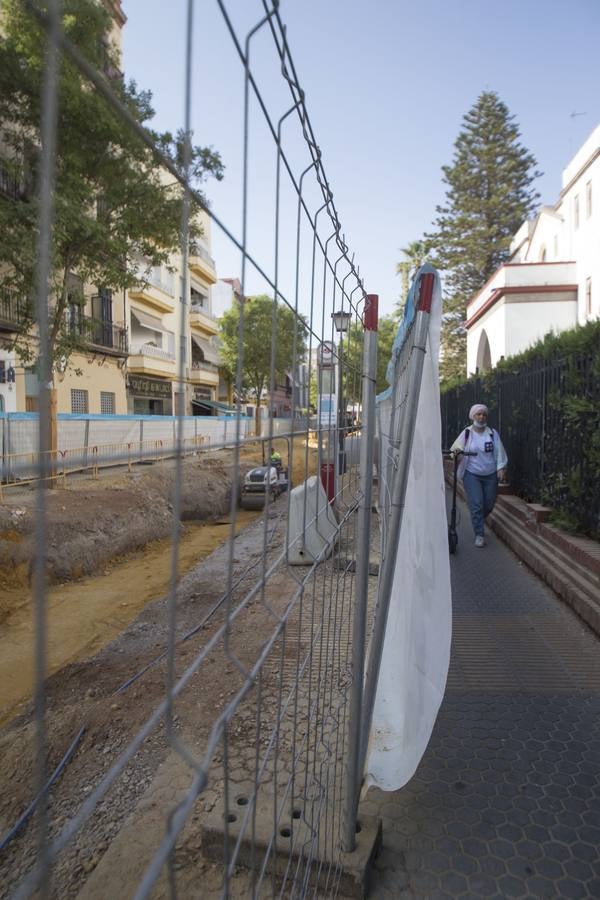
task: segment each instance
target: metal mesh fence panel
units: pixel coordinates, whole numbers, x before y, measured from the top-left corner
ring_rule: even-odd
[[[357,430],[363,376],[362,347],[363,284],[344,236],[277,4],[258,4],[254,24],[241,32],[225,2],[217,1],[224,29],[239,60],[243,95],[242,228],[238,238],[191,186],[191,106],[193,102],[194,3],[187,2],[182,167],[175,166],[113,91],[110,83],[62,33],[59,1],[24,5],[46,34],[40,191],[38,314],[42,384],[51,384],[48,321],[58,66],[65,58],[179,184],[183,200],[180,243],[183,266],[182,324],[188,312],[191,201],[198,203],[240,252],[241,295],[237,302],[236,417],[208,423],[210,442],[227,446],[232,474],[229,539],[210,559],[179,582],[183,468],[190,423],[181,415],[168,423],[145,419],[139,442],[165,441],[174,459],[169,592],[153,611],[152,628],[136,627],[89,664],[110,668],[113,684],[108,696],[58,698],[46,681],[49,616],[46,560],[48,541],[48,483],[53,477],[49,438],[52,415],[48,391],[40,391],[36,551],[32,574],[35,611],[35,708],[22,740],[22,770],[34,775],[30,803],[1,837],[5,886],[16,896],[74,897],[84,886],[92,895],[149,897],[155,891],[168,896],[336,896],[344,887],[341,845],[352,674],[352,637],[358,556],[357,513],[362,496],[358,465],[361,437]],[[266,298],[269,324],[260,339],[271,351],[265,386],[271,408],[260,438],[270,456],[272,447],[284,447],[289,489],[282,492],[277,465],[267,462],[261,508],[251,526],[238,534],[238,499],[246,484],[244,402],[252,311]],[[272,262],[260,261],[251,252],[253,211],[257,201],[252,136],[259,127],[271,136],[273,205],[268,219],[275,247]],[[286,369],[293,380],[301,365],[307,369],[306,394],[301,403],[292,390],[291,428],[283,435],[274,416],[273,399]],[[271,59],[266,85],[253,70],[257,48]],[[76,445],[84,429],[92,424],[81,419],[68,441]],[[317,422],[305,415],[312,394],[316,394]],[[275,102],[264,87],[277,83],[280,89]],[[184,381],[185,353],[180,352],[178,379]],[[284,366],[278,350],[286,342]]]

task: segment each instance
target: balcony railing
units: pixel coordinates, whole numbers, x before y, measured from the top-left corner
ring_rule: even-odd
[[[9,290],[5,289],[0,291],[0,328],[6,330],[15,330],[26,320],[31,317],[31,307],[28,299],[20,296]]]
[[[190,258],[195,256],[199,257],[210,264],[213,269],[215,268],[215,261],[210,255],[208,251],[201,245],[197,243],[190,244]]]
[[[191,364],[191,370],[201,370],[213,372],[218,372],[218,366],[210,362],[205,361],[193,360]]]
[[[128,350],[127,329],[122,325],[104,321],[87,316],[77,312],[67,311],[67,330],[69,334],[81,338],[83,342],[92,346],[108,349],[126,356]]]
[[[137,355],[146,356],[171,362],[175,362],[175,355],[169,351],[146,343],[147,344],[132,345],[130,349],[130,355],[133,356]]]

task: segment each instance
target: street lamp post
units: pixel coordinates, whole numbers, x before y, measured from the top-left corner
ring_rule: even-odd
[[[351,313],[342,310],[331,313],[335,328],[339,335],[338,358],[337,399],[338,444],[338,458],[337,473],[341,476],[344,471],[344,460],[345,418],[343,407],[343,377],[342,354],[342,344],[343,334],[348,331],[351,319]]]

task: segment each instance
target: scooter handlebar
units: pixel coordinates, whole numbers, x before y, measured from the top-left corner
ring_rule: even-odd
[[[459,449],[455,450],[450,450],[442,449],[442,455],[448,457],[454,457],[462,455],[469,456],[475,456],[478,454],[473,451],[468,451]]]

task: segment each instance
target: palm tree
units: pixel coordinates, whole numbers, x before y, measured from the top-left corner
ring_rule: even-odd
[[[400,319],[403,313],[409,291],[410,280],[418,269],[427,259],[429,252],[429,245],[425,239],[412,240],[405,248],[401,248],[400,251],[406,258],[397,264],[397,273],[401,275],[402,279],[402,291],[400,299],[394,311]]]

